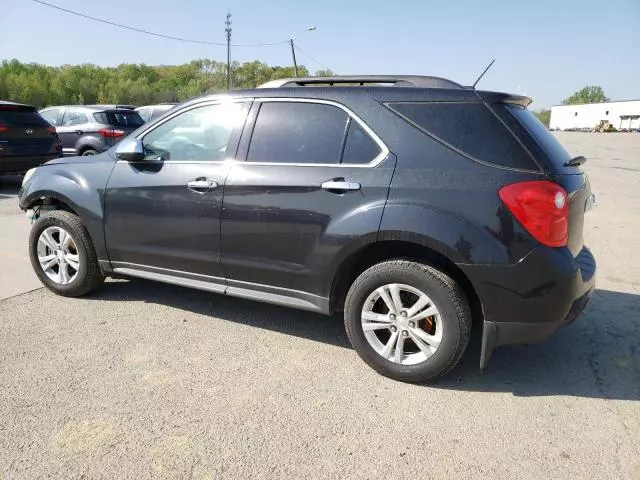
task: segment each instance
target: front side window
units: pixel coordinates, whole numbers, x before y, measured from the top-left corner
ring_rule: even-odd
[[[266,102],[261,105],[255,124],[246,161],[257,162],[303,164],[336,164],[340,162],[348,116],[346,112],[336,106],[316,103],[296,102]]]
[[[244,122],[246,115],[246,111],[243,103],[223,103],[214,105],[208,105],[191,109],[180,114],[163,123],[144,136],[143,141],[146,158],[161,158],[165,160],[194,161],[210,161],[223,160],[229,153],[227,149],[233,130]]]
[[[62,126],[70,126],[81,125],[89,122],[88,117],[85,112],[78,110],[71,109],[67,109],[64,114],[62,120]]]
[[[45,111],[44,111],[39,114],[48,122],[52,125],[57,126],[60,124],[60,110],[58,109],[53,109]]]

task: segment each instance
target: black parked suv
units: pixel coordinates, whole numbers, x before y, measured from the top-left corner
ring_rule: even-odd
[[[80,106],[76,105],[51,107],[44,109],[39,112],[45,119],[55,126],[63,146],[63,152],[65,156],[89,156],[106,151],[144,123],[138,112],[134,111],[132,106],[106,105],[100,105]]]
[[[98,287],[106,276],[133,276],[344,317],[348,337],[360,356],[379,373],[404,381],[427,381],[447,372],[459,361],[469,341],[473,317],[483,321],[481,367],[495,346],[540,340],[579,315],[595,286],[595,261],[583,242],[583,218],[593,201],[587,176],[579,169],[583,158],[572,158],[527,109],[528,97],[481,91],[439,78],[374,76],[279,80],[257,89],[193,99],[158,121],[144,125],[113,149],[91,159],[77,158],[54,161],[27,174],[19,195],[20,206],[36,219],[29,240],[31,261],[38,276],[50,290],[65,296],[80,296]]]
[[[62,156],[62,148],[54,127],[41,117],[33,106],[4,101],[0,101],[0,174],[23,173],[32,168],[40,165],[48,161]]]

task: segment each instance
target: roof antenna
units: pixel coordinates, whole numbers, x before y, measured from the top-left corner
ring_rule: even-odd
[[[474,90],[478,83],[483,77],[495,62],[495,59],[493,59],[480,75],[473,84],[472,87]]]

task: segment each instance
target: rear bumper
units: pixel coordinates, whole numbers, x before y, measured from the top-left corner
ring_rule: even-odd
[[[532,252],[519,263],[508,267],[492,266],[466,266],[465,270],[475,287],[483,307],[484,323],[481,362],[481,369],[487,364],[494,348],[505,345],[534,343],[546,339],[558,329],[576,319],[587,305],[595,286],[596,262],[589,249],[584,247],[574,259],[568,249],[555,249],[540,247]]]
[[[0,174],[19,173],[23,173],[32,168],[37,167],[51,160],[60,158],[60,154],[49,154],[51,155],[38,156],[0,157]]]

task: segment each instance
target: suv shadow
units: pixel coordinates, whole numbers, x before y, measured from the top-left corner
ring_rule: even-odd
[[[476,332],[461,362],[448,376],[427,387],[455,390],[485,392],[504,392],[523,397],[535,396],[566,395],[579,397],[626,400],[640,400],[640,348],[637,343],[640,333],[640,326],[632,320],[640,315],[640,295],[598,289],[595,293],[588,308],[579,320],[563,329],[547,342],[524,347],[505,347],[496,350],[487,369],[483,373],[478,368],[480,353],[480,334]],[[142,280],[135,279],[111,282],[88,298],[100,301],[122,301],[141,300],[204,315],[346,348],[350,348],[342,322],[337,319],[313,313],[301,311]]]

